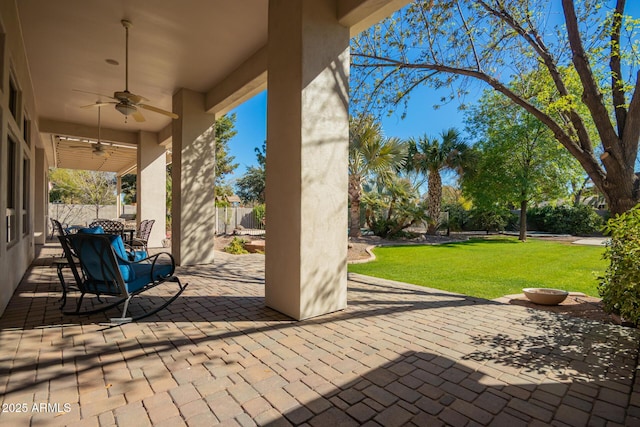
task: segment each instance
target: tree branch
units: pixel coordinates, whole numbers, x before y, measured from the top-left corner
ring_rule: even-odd
[[[629,164],[633,167],[637,156],[640,139],[640,71],[637,72],[636,79],[636,84],[631,101],[630,102],[624,130],[622,134],[622,141],[626,158]]]
[[[573,56],[573,62],[582,84],[583,88],[583,101],[590,111],[605,150],[615,158],[620,165],[624,163],[622,152],[620,145],[615,143],[619,139],[609,118],[609,114],[603,102],[603,98],[593,77],[592,71],[585,51],[580,36],[573,0],[562,0],[569,41]],[[610,161],[606,163],[607,168],[616,166]]]
[[[577,159],[599,188],[602,188],[606,175],[590,150],[584,150],[581,145],[577,144],[554,119],[518,95],[498,80],[486,74],[476,70],[452,67],[440,64],[418,63],[403,63],[394,59],[364,54],[352,53],[352,58],[366,58],[378,62],[363,64],[352,63],[353,67],[371,67],[403,69],[413,69],[430,70],[474,78],[483,81],[534,116],[548,127],[553,133],[556,139]]]
[[[460,6],[459,1],[456,1],[456,4],[458,12],[466,33],[468,37],[469,41],[474,57],[476,63],[476,67],[478,71],[482,71],[481,63],[479,59],[474,41],[467,23]]]
[[[626,0],[618,0],[614,12],[612,20],[611,47],[610,61],[611,77],[611,85],[613,104],[618,130],[618,135],[623,135],[625,126],[627,112],[625,108],[626,100],[624,90],[624,85],[622,79],[621,62],[620,39],[623,15]]]
[[[504,22],[520,35],[534,50],[542,60],[548,70],[553,81],[561,97],[565,97],[569,96],[569,92],[563,80],[555,60],[539,34],[533,26],[528,32],[523,26],[518,23],[516,19],[507,12],[503,5],[500,5],[500,10],[495,9],[482,0],[477,1],[488,12]],[[593,147],[592,142],[583,120],[579,115],[572,107],[568,113],[569,118],[578,138],[579,143],[584,151],[593,152]]]

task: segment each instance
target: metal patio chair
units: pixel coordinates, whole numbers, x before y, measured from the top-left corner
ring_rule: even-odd
[[[141,319],[162,310],[178,298],[187,286],[182,284],[178,277],[174,275],[175,265],[173,257],[168,253],[164,252],[136,261],[129,261],[120,235],[77,233],[79,234],[59,236],[68,258],[72,256],[71,250],[75,251],[79,261],[79,270],[75,265],[71,265],[78,288],[81,293],[74,312],[65,312],[65,314],[91,314],[105,311],[124,303],[122,314],[119,318],[111,318],[111,323],[125,323]],[[177,290],[169,299],[136,317],[127,317],[127,312],[132,298],[165,283],[173,283],[177,285]],[[94,309],[80,311],[85,294],[92,294],[98,296],[112,296],[115,301],[104,304]]]
[[[136,236],[127,243],[135,249],[141,247],[143,251],[147,251],[147,247],[152,228],[156,220],[145,220],[141,221],[139,226],[136,232]]]
[[[98,219],[89,224],[89,228],[93,228],[102,227],[104,233],[113,234],[118,234],[122,236],[124,232],[124,223],[117,221],[102,219]]]

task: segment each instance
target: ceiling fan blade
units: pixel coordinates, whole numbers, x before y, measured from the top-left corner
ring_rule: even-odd
[[[94,107],[99,107],[113,104],[117,104],[116,103],[115,101],[111,101],[107,102],[97,102],[95,103],[82,106],[80,108],[86,109]]]
[[[99,93],[81,90],[75,89],[73,89],[73,91],[83,93],[95,95],[112,99],[117,100],[117,99],[110,95],[101,94]]]
[[[172,118],[176,119],[180,117],[176,114],[150,105],[144,104],[137,104],[138,107],[164,115]]]
[[[146,120],[145,118],[140,111],[136,110],[131,116],[133,117],[136,122],[143,122]]]
[[[140,102],[146,101],[150,101],[148,99],[140,95],[134,94],[126,90],[124,91],[115,92],[113,96],[114,99],[122,100],[126,100],[131,103],[136,104]]]

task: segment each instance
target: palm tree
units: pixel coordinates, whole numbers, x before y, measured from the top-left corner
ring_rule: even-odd
[[[452,128],[441,132],[440,138],[430,138],[426,135],[416,140],[412,138],[409,142],[409,154],[408,167],[428,175],[428,217],[432,220],[428,223],[427,234],[436,234],[441,209],[442,187],[441,171],[448,169],[461,173],[465,162],[465,156],[468,147],[463,143],[457,130]]]
[[[407,151],[406,144],[397,138],[385,138],[382,133],[381,124],[370,117],[358,119],[352,119],[350,124],[349,155],[348,171],[349,175],[349,185],[348,192],[351,216],[348,236],[357,237],[361,236],[360,225],[360,205],[363,183],[374,176],[380,179],[387,179],[403,166],[406,158]]]

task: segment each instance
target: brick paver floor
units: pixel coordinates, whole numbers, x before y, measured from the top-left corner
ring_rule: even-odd
[[[218,252],[215,265],[179,268],[179,276],[190,285],[181,297],[165,310],[140,322],[118,326],[107,325],[108,314],[80,317],[62,315],[58,308],[59,286],[54,269],[48,266],[54,249],[46,248],[26,275],[0,320],[0,425],[144,426],[279,425],[335,426],[340,425],[422,426],[531,425],[583,426],[640,425],[640,383],[636,378],[639,331],[395,282],[349,275],[348,309],[302,322],[294,321],[264,306],[264,267],[262,255],[232,256]],[[132,310],[164,300],[169,294],[165,288],[157,288],[131,304]],[[68,309],[73,307],[75,294],[71,293]]]

